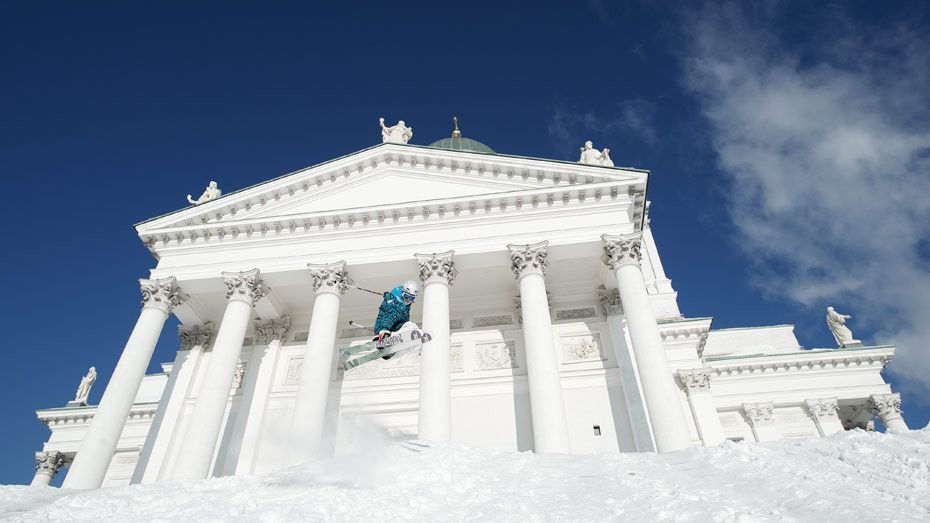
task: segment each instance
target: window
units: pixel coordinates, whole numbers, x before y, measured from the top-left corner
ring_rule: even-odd
[[[593,427],[593,431],[595,436],[600,436],[601,434],[601,429],[599,425],[594,425]]]

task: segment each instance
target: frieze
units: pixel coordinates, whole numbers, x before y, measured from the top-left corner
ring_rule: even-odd
[[[508,341],[503,342],[483,343],[479,343],[475,344],[475,370],[491,370],[517,368],[515,341]]]
[[[587,335],[560,336],[560,344],[562,351],[562,363],[568,363],[590,361],[599,361],[606,360],[606,356],[603,351],[600,335],[596,333]]]
[[[586,308],[564,309],[556,310],[555,317],[556,320],[573,320],[591,318],[597,317],[597,310],[593,307],[584,307]]]
[[[501,315],[481,317],[475,317],[473,321],[473,327],[476,328],[490,327],[494,326],[509,325],[513,324],[513,316],[508,314],[506,315]]]

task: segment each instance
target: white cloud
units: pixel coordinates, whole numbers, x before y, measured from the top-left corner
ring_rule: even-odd
[[[555,144],[565,151],[577,151],[585,140],[592,139],[597,148],[610,147],[614,157],[619,150],[618,144],[600,143],[615,132],[625,137],[631,137],[651,146],[657,143],[655,120],[656,107],[654,103],[641,99],[629,99],[602,109],[581,111],[576,108],[564,105],[555,108],[550,116],[548,131]]]
[[[891,368],[912,392],[930,389],[930,275],[927,248],[930,232],[930,45],[904,24],[881,31],[860,27],[835,10],[819,26],[829,27],[801,42],[787,40],[775,28],[776,12],[749,15],[734,4],[690,14],[690,36],[683,57],[687,87],[695,94],[712,129],[711,139],[723,172],[728,178],[727,203],[741,244],[758,264],[759,282],[765,289],[815,308],[818,315],[827,304],[854,315],[853,332],[875,343],[894,342],[899,346],[896,361]]]

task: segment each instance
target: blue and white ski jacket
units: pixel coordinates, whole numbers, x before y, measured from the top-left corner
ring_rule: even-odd
[[[402,296],[403,294],[403,287],[399,286],[384,294],[384,299],[380,307],[373,331],[377,334],[382,331],[387,331],[394,332],[398,331],[403,324],[409,321],[409,314],[410,306],[404,303]]]

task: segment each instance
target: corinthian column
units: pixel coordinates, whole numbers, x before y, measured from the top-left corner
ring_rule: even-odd
[[[571,452],[561,386],[559,366],[553,340],[552,326],[544,278],[547,268],[548,240],[534,244],[526,245],[507,245],[511,258],[511,268],[519,283],[526,360],[535,450],[540,453],[564,453]]]
[[[433,334],[432,340],[424,345],[421,351],[418,426],[418,438],[423,440],[448,441],[451,431],[451,393],[449,368],[450,346],[450,314],[449,291],[457,272],[454,265],[452,250],[437,254],[415,254],[419,267],[419,275],[423,285],[423,329]]]
[[[58,451],[48,451],[35,453],[36,469],[34,477],[31,482],[30,486],[45,486],[49,485],[52,479],[62,467],[66,465],[67,459],[65,455]]]
[[[102,397],[96,413],[71,466],[63,484],[64,488],[99,488],[102,484],[121,433],[165,322],[171,310],[185,300],[186,296],[181,292],[174,277],[153,280],[141,279],[140,284],[142,295],[142,310]]]
[[[901,415],[901,400],[899,392],[891,394],[871,395],[868,404],[870,409],[873,414],[879,417],[887,432],[892,433],[905,432],[909,430]]]
[[[316,294],[294,408],[286,461],[289,465],[309,461],[316,457],[320,450],[323,432],[326,406],[334,361],[335,345],[341,296],[351,283],[344,261],[329,264],[308,264]]]
[[[227,306],[213,345],[212,351],[187,429],[182,442],[172,475],[173,479],[200,479],[208,477],[218,437],[220,432],[245,335],[254,304],[268,293],[268,289],[261,280],[259,270],[255,269],[249,271],[223,273],[226,290]]]
[[[614,273],[616,279],[649,416],[658,452],[669,452],[693,446],[692,440],[658,328],[656,320],[646,289],[640,265],[641,259],[641,234],[623,236],[603,235],[604,249],[602,260]]]

